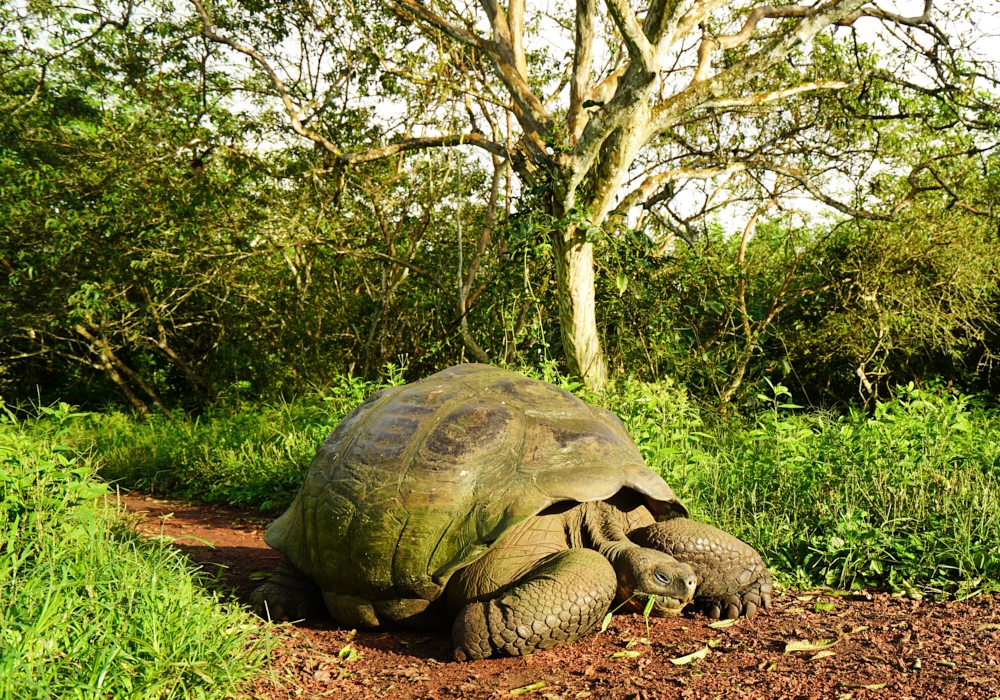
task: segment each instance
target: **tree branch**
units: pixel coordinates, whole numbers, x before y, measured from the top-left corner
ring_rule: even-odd
[[[623,39],[632,62],[641,66],[648,73],[658,72],[659,64],[656,50],[650,42],[634,14],[630,4],[630,0],[606,0],[609,12]]]
[[[677,168],[657,173],[646,178],[640,186],[626,195],[616,207],[615,211],[623,213],[635,206],[643,205],[652,197],[655,189],[665,183],[685,179],[706,179],[745,171],[747,167],[745,163],[737,163],[713,168]]]
[[[496,0],[480,0],[494,33],[494,39],[486,48],[493,59],[504,83],[519,109],[515,113],[526,135],[533,143],[539,155],[543,155],[545,151],[544,142],[552,132],[552,120],[541,101],[533,92],[519,70],[512,42],[510,27],[504,14]]]
[[[896,214],[906,200],[897,205],[892,214],[884,214],[856,209],[836,200],[822,192],[819,188],[815,186],[805,174],[793,168],[772,164],[762,164],[761,168],[790,177],[798,182],[814,197],[818,200],[837,210],[854,217],[877,221],[893,221]]]
[[[523,42],[524,28],[525,0],[510,0],[508,8],[508,19],[511,36],[511,46],[516,68],[526,82],[528,78],[527,66]]]
[[[463,44],[483,49],[489,49],[492,42],[469,31],[456,26],[440,16],[424,7],[414,0],[387,0],[390,10],[405,20],[411,21],[418,19]]]
[[[667,100],[655,109],[648,133],[650,139],[667,129],[678,119],[707,102],[723,98],[724,94],[735,92],[768,69],[782,60],[795,48],[810,40],[822,30],[859,8],[867,0],[833,0],[816,9],[790,29],[774,39],[766,46],[730,68],[708,79],[694,83]]]
[[[480,134],[472,133],[425,137],[416,137],[395,142],[385,146],[355,153],[338,156],[338,162],[344,165],[353,165],[370,162],[404,152],[423,149],[469,145],[478,147],[500,157],[509,158],[509,153],[503,145],[491,141]]]
[[[821,90],[836,90],[848,88],[851,84],[841,81],[826,81],[824,82],[808,82],[789,88],[769,92],[747,97],[715,100],[704,103],[699,108],[721,108],[741,106],[752,106],[764,104],[782,99],[806,92]]]
[[[587,116],[582,105],[588,98],[592,60],[596,6],[596,0],[577,0],[575,24],[575,45],[570,92],[570,101],[567,118],[570,144],[576,144],[586,124]]]
[[[702,41],[699,50],[699,64],[692,82],[696,83],[708,79],[711,67],[711,54],[718,49],[727,49],[736,47],[745,43],[751,38],[754,30],[761,19],[768,18],[806,17],[813,13],[813,8],[799,5],[788,5],[784,6],[760,6],[753,9],[740,31],[733,35],[721,36],[714,40],[706,36]]]
[[[202,35],[212,42],[228,46],[238,52],[248,57],[260,66],[268,76],[277,91],[289,117],[293,130],[301,136],[305,137],[322,146],[330,152],[339,155],[341,151],[334,144],[321,134],[306,127],[303,123],[301,113],[292,100],[282,80],[261,54],[252,48],[227,37],[218,34],[212,21],[200,0],[191,0],[201,16],[203,24]]]

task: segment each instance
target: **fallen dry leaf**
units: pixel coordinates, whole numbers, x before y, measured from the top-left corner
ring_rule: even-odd
[[[536,691],[546,687],[545,681],[539,681],[531,684],[510,690],[510,694],[516,696]]]
[[[719,620],[709,624],[708,627],[714,629],[722,629],[734,626],[740,623],[740,618],[736,618],[734,619]]]
[[[684,656],[672,659],[670,659],[670,662],[675,665],[684,665],[692,662],[696,660],[704,659],[709,654],[709,647],[706,646],[701,649]]]
[[[795,640],[786,643],[784,653],[789,653],[799,651],[819,651],[834,645],[840,640],[832,639],[820,639],[815,641],[803,640]]]
[[[811,657],[811,660],[819,660],[819,659],[831,657],[837,655],[833,652],[828,650],[823,650]]]

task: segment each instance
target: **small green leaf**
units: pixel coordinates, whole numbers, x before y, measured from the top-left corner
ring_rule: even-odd
[[[670,659],[670,662],[675,665],[684,665],[697,660],[705,659],[709,652],[709,647],[706,646],[701,649],[684,656],[672,659]]]
[[[829,602],[817,602],[814,606],[814,612],[829,612],[834,611],[836,607],[835,603]]]
[[[616,284],[618,291],[620,295],[624,293],[628,286],[628,280],[627,276],[622,273],[619,273],[616,278]]]
[[[631,658],[635,658],[639,656],[643,653],[642,651],[632,650],[624,650],[609,655],[609,658],[618,659]]]
[[[510,694],[516,696],[536,691],[546,687],[546,683],[543,681],[539,681],[534,683],[510,690]]]
[[[249,575],[249,580],[255,581],[262,580],[269,578],[273,574],[270,572],[259,571],[253,573]]]
[[[609,612],[604,616],[600,629],[600,633],[606,631],[613,617],[613,613]]]
[[[356,650],[353,646],[354,645],[349,643],[338,652],[338,658],[345,662],[352,662],[361,658],[361,653]]]

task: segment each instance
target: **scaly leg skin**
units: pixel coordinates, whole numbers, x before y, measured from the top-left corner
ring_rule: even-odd
[[[497,654],[521,656],[570,643],[593,630],[601,621],[615,596],[617,580],[612,565],[599,553],[586,549],[570,549],[548,556],[517,582],[493,598],[468,604],[458,613],[452,633],[455,660],[484,659]]]
[[[698,584],[695,594],[695,606],[703,610],[712,619],[724,618],[731,619],[744,615],[749,618],[754,616],[758,609],[770,607],[773,586],[770,574],[756,550],[740,540],[710,525],[679,517],[634,530],[627,537],[642,546],[658,549],[693,567],[698,577]]]
[[[279,563],[271,577],[251,594],[250,602],[253,612],[267,620],[275,622],[300,620],[315,617],[322,614],[324,607],[321,591],[313,581],[283,558]]]

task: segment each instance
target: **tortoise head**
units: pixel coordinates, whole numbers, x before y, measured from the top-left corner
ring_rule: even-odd
[[[620,604],[622,610],[642,613],[646,611],[650,598],[654,601],[649,614],[657,616],[674,616],[694,598],[697,579],[693,568],[658,550],[644,547],[633,546],[619,550],[611,559],[617,575],[618,589],[616,604]]]

